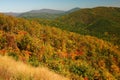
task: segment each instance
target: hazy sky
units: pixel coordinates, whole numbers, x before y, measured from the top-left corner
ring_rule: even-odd
[[[34,10],[46,8],[52,9],[63,10],[68,10],[75,7],[86,8],[90,7],[103,6],[113,6],[120,7],[120,0],[0,0],[0,12],[25,12],[31,10],[35,9]]]

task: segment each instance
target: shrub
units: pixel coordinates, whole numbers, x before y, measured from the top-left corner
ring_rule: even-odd
[[[19,58],[16,52],[8,52],[8,56],[11,56],[16,60],[20,59]]]

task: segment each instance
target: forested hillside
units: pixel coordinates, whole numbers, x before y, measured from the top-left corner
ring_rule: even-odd
[[[111,43],[98,38],[87,35],[82,35],[75,33],[59,29],[54,27],[46,26],[42,25],[35,21],[28,20],[20,18],[16,18],[11,16],[5,16],[4,14],[0,14],[0,54],[4,56],[5,55],[11,56],[16,60],[20,60],[27,64],[31,64],[33,66],[37,67],[42,65],[43,66],[47,67],[52,70],[62,75],[71,79],[72,80],[95,80],[93,79],[100,80],[119,80],[120,76],[120,51],[119,47],[112,44]]]
[[[120,8],[114,7],[97,7],[95,8],[91,8],[81,9],[77,11],[71,13],[67,15],[65,15],[56,19],[52,21],[51,20],[47,20],[37,19],[38,22],[40,22],[40,24],[49,25],[53,26],[66,30],[73,32],[74,32],[85,35],[89,35],[97,37],[101,39],[103,39],[107,41],[111,42],[116,45],[120,45]]]

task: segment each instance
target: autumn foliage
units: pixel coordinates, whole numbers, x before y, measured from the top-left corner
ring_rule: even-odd
[[[73,80],[95,80],[93,79],[100,80],[107,80],[109,77],[109,80],[118,80],[120,76],[120,49],[115,45],[111,44],[111,43],[98,38],[87,35],[86,36],[67,31],[62,30],[54,27],[45,26],[41,25],[37,22],[33,21],[29,21],[21,18],[17,18],[0,14],[0,54],[3,55],[14,56],[12,57],[16,59],[14,60],[20,60],[27,64],[30,64],[36,67],[41,66],[47,66],[48,68]]]

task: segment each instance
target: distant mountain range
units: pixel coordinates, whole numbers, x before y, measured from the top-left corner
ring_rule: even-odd
[[[14,16],[18,16],[22,13],[20,13],[8,12],[9,13],[5,13],[3,14]]]
[[[27,12],[21,13],[17,13],[11,12],[9,13],[10,12],[6,13],[3,14],[10,15],[18,17],[31,18],[39,18],[52,19],[56,18],[63,15],[71,13],[80,9],[81,8],[76,7],[76,8],[71,9],[67,11],[58,10],[50,9],[44,9],[36,10],[32,10]]]
[[[57,14],[64,13],[66,11],[59,10],[47,9],[42,9],[38,10],[32,10],[27,13],[44,13]]]

